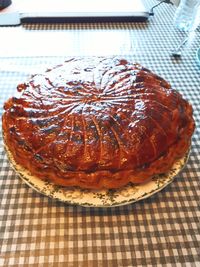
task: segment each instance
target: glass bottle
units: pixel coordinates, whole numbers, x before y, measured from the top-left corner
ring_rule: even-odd
[[[175,27],[181,30],[185,31],[189,31],[197,27],[198,21],[199,23],[200,9],[200,0],[181,0],[181,1],[175,13],[174,19],[174,23]]]

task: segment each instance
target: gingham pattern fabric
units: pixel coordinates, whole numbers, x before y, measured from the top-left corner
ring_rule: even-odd
[[[65,33],[69,31],[74,32],[74,49],[71,53],[89,55],[91,46],[78,47],[77,42],[83,43],[83,31],[95,32],[116,31],[129,32],[134,48],[121,53],[129,59],[140,63],[164,77],[192,103],[196,122],[196,130],[194,135],[190,157],[186,166],[173,182],[160,192],[145,200],[130,205],[112,208],[85,208],[77,206],[72,206],[53,200],[36,192],[21,181],[12,169],[7,159],[2,144],[0,150],[0,195],[1,199],[0,214],[0,266],[49,267],[110,267],[127,266],[194,267],[200,266],[199,246],[200,242],[199,180],[200,174],[200,137],[200,93],[200,68],[197,64],[195,57],[197,49],[200,45],[200,35],[198,31],[192,40],[185,48],[183,57],[178,60],[172,58],[169,53],[184,37],[184,33],[177,31],[170,20],[173,16],[174,7],[164,5],[156,11],[157,18],[146,23],[89,24],[51,25],[26,25],[27,31],[49,30],[53,34],[58,30]],[[14,93],[17,84],[27,78],[27,72],[37,69],[41,64],[48,65],[56,64],[64,59],[66,55],[62,57],[22,57],[10,58],[6,56],[0,58],[0,70],[1,114],[3,110],[3,102]],[[6,68],[2,70],[1,66],[10,66],[10,71]],[[0,28],[0,37],[3,31]],[[166,13],[166,21],[163,17]],[[13,29],[7,27],[7,31]]]

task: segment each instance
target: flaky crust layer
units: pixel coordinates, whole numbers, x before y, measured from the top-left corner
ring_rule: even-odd
[[[96,57],[90,58],[72,58],[67,60],[62,64],[42,74],[32,76],[29,81],[18,86],[18,95],[9,99],[4,106],[5,111],[2,118],[5,144],[16,162],[36,176],[44,180],[49,180],[56,184],[67,186],[78,186],[84,188],[98,189],[105,188],[118,188],[130,182],[135,183],[141,183],[146,181],[156,174],[168,171],[176,160],[184,156],[189,147],[194,129],[194,121],[192,115],[192,107],[177,91],[173,90],[168,82],[138,64],[133,64],[124,59]]]

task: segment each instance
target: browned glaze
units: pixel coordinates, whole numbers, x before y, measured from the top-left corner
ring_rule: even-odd
[[[168,170],[176,159],[184,155],[190,144],[191,136],[194,130],[194,122],[192,116],[192,109],[188,102],[163,79],[150,71],[137,64],[133,64],[124,59],[93,57],[91,58],[73,58],[54,68],[42,74],[35,75],[26,83],[18,85],[18,96],[13,97],[6,102],[4,107],[3,126],[5,141],[16,162],[26,168],[34,175],[67,186],[73,185],[88,188],[114,188],[119,187],[129,182],[142,182],[149,178],[153,175]]]

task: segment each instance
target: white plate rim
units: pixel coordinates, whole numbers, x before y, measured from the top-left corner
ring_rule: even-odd
[[[162,174],[154,176],[151,180],[145,183],[136,185],[129,184],[119,189],[97,190],[89,190],[73,187],[65,187],[59,186],[47,181],[44,181],[35,176],[31,175],[28,171],[15,162],[11,154],[7,148],[4,144],[7,155],[12,167],[20,178],[30,187],[34,190],[41,194],[51,198],[55,200],[63,202],[67,204],[74,205],[78,205],[84,207],[90,207],[105,208],[121,206],[130,204],[147,198],[162,190],[173,181],[175,177],[183,168],[186,164],[189,157],[190,149],[182,158],[177,160],[172,167],[169,172]]]

